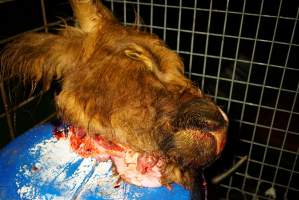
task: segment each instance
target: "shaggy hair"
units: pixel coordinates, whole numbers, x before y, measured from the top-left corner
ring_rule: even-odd
[[[53,80],[59,80],[62,86],[61,92],[56,96],[57,109],[62,120],[83,128],[91,134],[100,134],[107,139],[129,147],[136,151],[154,153],[168,160],[163,179],[165,184],[176,182],[191,188],[193,170],[208,163],[216,157],[217,145],[214,138],[207,134],[210,130],[217,130],[221,135],[225,135],[228,121],[224,118],[219,108],[186,78],[183,73],[183,63],[177,54],[169,49],[158,37],[141,31],[135,27],[123,27],[100,2],[72,0],[71,4],[75,15],[80,27],[66,27],[57,34],[43,33],[27,33],[6,46],[1,56],[2,77],[13,75],[20,77],[23,82],[31,82],[34,87],[38,82],[42,82],[44,90],[48,90]]]

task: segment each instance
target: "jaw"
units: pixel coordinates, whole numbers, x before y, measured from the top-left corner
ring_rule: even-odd
[[[220,156],[224,148],[226,142],[227,136],[226,131],[227,133],[227,127],[224,127],[217,130],[209,131],[204,131],[197,129],[193,129],[195,128],[189,129],[181,130],[175,133],[174,134],[171,140],[172,144],[167,146],[171,146],[171,148],[167,149],[166,152],[173,157],[174,157],[177,162],[183,167],[187,166],[192,168],[196,168],[205,167],[210,164]]]
[[[184,103],[181,107],[172,125],[176,131],[172,136],[171,140],[167,140],[172,144],[168,144],[171,148],[165,150],[172,156],[175,157],[178,163],[182,166],[189,166],[192,168],[204,167],[210,164],[219,157],[224,148],[227,138],[227,132],[229,120],[224,112],[216,105],[208,99],[197,99]]]

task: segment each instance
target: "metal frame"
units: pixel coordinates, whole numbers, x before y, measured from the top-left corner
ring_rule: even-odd
[[[2,100],[4,111],[3,113],[0,113],[0,119],[6,118],[6,122],[8,127],[10,140],[11,139],[12,141],[18,134],[22,134],[16,132],[16,126],[17,126],[14,122],[12,115],[14,113],[18,110],[27,105],[31,102],[41,97],[46,93],[42,91],[34,95],[29,97],[25,100],[16,105],[10,105],[10,101],[8,97],[8,92],[5,87],[4,82],[12,78],[10,77],[5,77],[3,81],[1,82],[0,83],[0,92]],[[58,20],[54,22],[50,23],[48,23],[47,19],[47,15],[45,6],[45,2],[44,0],[40,0],[40,6],[41,4],[40,11],[42,15],[43,25],[44,26],[39,27],[29,30],[25,30],[25,31],[7,38],[1,38],[0,41],[0,45],[4,45],[9,42],[26,32],[36,32],[41,31],[48,32],[48,29],[55,26],[62,24],[64,21],[68,21],[72,18],[71,17],[64,19]],[[31,125],[33,126],[37,126],[46,122],[56,117],[56,113],[54,110],[53,113],[43,119],[39,119],[38,118],[39,122]],[[15,1],[16,0],[2,0],[4,1],[0,1],[0,10],[1,8],[1,4],[3,4]],[[3,126],[1,129],[3,130]]]

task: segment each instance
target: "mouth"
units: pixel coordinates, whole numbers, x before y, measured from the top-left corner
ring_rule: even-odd
[[[199,167],[206,167],[219,157],[225,146],[227,138],[227,130],[229,121],[225,113],[217,106],[214,110],[210,111],[212,114],[209,113],[206,116],[201,116],[197,119],[196,113],[193,115],[188,113],[187,117],[184,117],[180,120],[184,122],[184,123],[179,124],[179,130],[174,133],[173,138],[168,142],[173,145],[167,145],[173,148],[166,149],[176,160],[184,166]],[[209,114],[213,117],[206,117]]]
[[[227,131],[223,130],[220,132],[210,132],[210,133],[214,138],[216,142],[216,154],[217,156],[220,155],[220,154],[224,148],[226,141],[226,137],[225,132]]]

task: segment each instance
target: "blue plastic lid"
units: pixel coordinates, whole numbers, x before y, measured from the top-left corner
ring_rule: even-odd
[[[53,125],[47,124],[33,129],[20,136],[0,151],[0,199],[7,200],[29,199],[54,200],[65,200],[78,199],[82,200],[107,199],[123,199],[132,200],[136,199],[149,200],[159,199],[168,200],[184,200],[190,199],[190,192],[177,184],[173,184],[173,189],[169,190],[164,187],[154,188],[145,188],[132,185],[122,182],[118,188],[113,187],[118,178],[113,175],[111,170],[112,164],[110,161],[104,162],[99,162],[92,158],[83,158],[72,152],[66,140],[58,140],[52,135]]]

